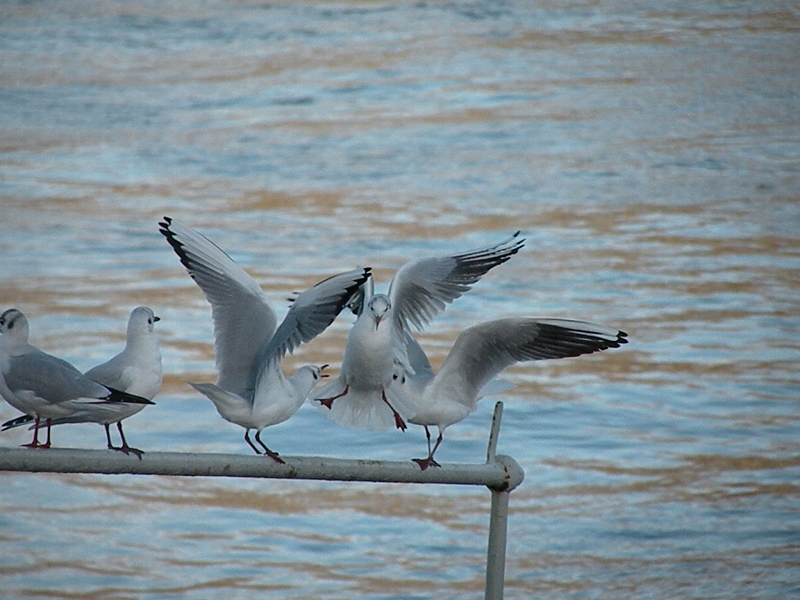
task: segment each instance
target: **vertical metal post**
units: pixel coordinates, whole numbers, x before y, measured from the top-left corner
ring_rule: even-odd
[[[490,523],[487,558],[485,600],[502,600],[504,591],[504,582],[507,536],[507,523],[510,492],[504,491],[492,490]]]
[[[510,490],[491,489],[491,503],[490,522],[487,557],[485,592],[485,600],[502,600],[504,591],[504,580],[507,537],[507,525]],[[496,402],[487,450],[487,462],[493,462],[497,460],[496,451],[503,408],[503,402]]]

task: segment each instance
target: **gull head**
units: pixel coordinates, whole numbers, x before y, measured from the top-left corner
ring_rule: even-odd
[[[300,367],[290,379],[294,388],[295,392],[297,398],[305,399],[320,378],[327,377],[327,374],[323,374],[322,371],[329,366],[326,364],[321,366],[313,365],[307,365]]]
[[[368,310],[374,321],[376,330],[379,326],[382,320],[387,316],[391,309],[391,304],[389,298],[383,294],[379,294],[374,296],[373,296],[368,305]]]
[[[19,339],[27,343],[29,328],[27,319],[23,313],[16,309],[12,308],[7,310],[0,315],[0,334],[6,335],[15,339]]]
[[[328,374],[321,372],[329,366],[327,363],[320,366],[312,365],[308,365],[308,366],[312,373],[315,382],[322,378],[328,377]]]
[[[130,335],[146,331],[152,333],[154,329],[154,324],[161,319],[155,315],[151,308],[144,306],[139,306],[131,312],[128,323],[128,334]]]

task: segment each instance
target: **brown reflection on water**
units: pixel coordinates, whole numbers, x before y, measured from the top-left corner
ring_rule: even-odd
[[[478,533],[485,532],[484,526],[476,526],[473,520],[487,514],[488,494],[482,490],[458,495],[427,493],[417,494],[416,489],[398,484],[358,485],[316,487],[313,483],[295,483],[279,480],[264,481],[257,489],[237,489],[234,485],[218,486],[212,483],[190,479],[172,478],[155,483],[139,482],[123,485],[105,478],[79,476],[64,478],[65,483],[98,490],[133,502],[133,506],[146,506],[150,503],[159,503],[178,507],[182,505],[199,507],[237,509],[291,515],[316,514],[343,511],[360,513],[371,516],[405,518],[431,522],[455,531]]]
[[[788,482],[768,483],[757,481],[765,472],[785,470],[800,466],[800,457],[775,458],[762,455],[734,456],[719,454],[682,456],[676,467],[655,468],[625,467],[620,464],[599,461],[547,460],[542,464],[573,470],[601,473],[627,479],[617,479],[612,483],[568,485],[555,488],[521,489],[514,495],[522,501],[516,511],[532,514],[547,510],[547,499],[573,497],[576,504],[583,504],[593,497],[638,494],[646,494],[648,503],[659,504],[665,502],[698,502],[716,503],[724,501],[730,502],[760,496],[768,496],[789,498],[800,497],[800,485]],[[725,475],[737,473],[736,481],[726,481]],[[747,472],[753,472],[753,479],[748,481]]]

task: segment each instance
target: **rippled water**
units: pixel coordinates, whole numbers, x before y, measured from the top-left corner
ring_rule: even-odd
[[[239,428],[225,422],[182,381],[215,379],[209,306],[157,231],[158,218],[170,214],[211,236],[253,275],[280,307],[287,296],[334,272],[369,263],[384,284],[406,259],[487,245],[520,228],[529,239],[525,250],[447,310],[421,338],[434,362],[441,362],[460,329],[478,321],[511,315],[575,317],[618,326],[631,333],[629,346],[595,356],[512,367],[499,450],[518,459],[527,479],[511,496],[506,598],[788,598],[800,590],[800,11],[785,2],[540,2],[268,4],[207,2],[11,2],[0,5],[0,306],[21,308],[30,318],[34,343],[86,369],[120,350],[129,309],[147,303],[158,313],[166,379],[156,405],[127,422],[130,443],[145,449],[248,453]],[[90,598],[242,597],[323,598],[482,598],[489,493],[474,488],[134,477],[4,474],[0,478],[0,582],[7,597]],[[367,433],[340,429],[307,405],[291,420],[264,433],[280,453],[399,459],[422,454],[422,431]],[[445,462],[483,461],[493,401],[486,400],[475,415],[450,429],[439,456]],[[350,319],[344,317],[286,364],[339,362]],[[102,428],[88,425],[53,430],[58,446],[104,447]],[[27,442],[28,432],[16,430],[0,437],[7,447]],[[0,419],[17,414],[2,403]]]

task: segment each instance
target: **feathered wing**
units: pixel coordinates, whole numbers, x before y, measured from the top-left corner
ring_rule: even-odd
[[[85,376],[108,387],[125,391],[133,384],[132,374],[131,370],[125,368],[121,353],[108,361],[92,368],[84,373]]]
[[[421,331],[448,304],[458,298],[491,269],[507,261],[523,247],[525,239],[520,237],[519,231],[509,238],[495,245],[462,253],[439,257],[419,259],[406,264],[397,271],[390,285],[389,295],[394,312],[396,327],[401,331],[407,331],[409,323]]]
[[[194,230],[165,216],[158,229],[166,238],[191,276],[201,289],[212,307],[212,317],[214,322],[216,367],[219,373],[217,383],[219,387],[241,396],[247,396],[252,374],[252,366],[259,352],[275,333],[278,318],[258,284],[221,249],[207,238]]]
[[[292,353],[300,344],[309,342],[325,330],[345,307],[370,276],[371,268],[359,268],[335,275],[317,283],[312,287],[299,294],[292,304],[285,318],[270,340],[261,350],[259,364],[273,362],[282,358],[287,353]]]
[[[625,332],[583,321],[560,319],[509,318],[491,321],[470,327],[460,334],[434,380],[434,388],[460,389],[457,398],[466,405],[473,406],[481,390],[506,368],[517,362],[572,357],[617,347],[627,342]]]
[[[429,360],[423,349],[419,343],[410,332],[405,332],[404,336],[409,364],[412,370],[411,381],[411,387],[419,392],[433,379],[435,375]],[[402,378],[405,374],[398,370],[398,377]],[[407,372],[405,375],[409,376]]]
[[[38,350],[10,358],[5,378],[6,386],[15,393],[29,391],[51,404],[59,404],[67,402],[80,403],[113,403],[154,404],[147,399],[105,386],[90,379],[68,362]]]
[[[374,278],[370,275],[361,287],[360,285],[346,305],[354,315],[359,316],[361,315],[367,302],[374,294]]]
[[[57,404],[68,401],[108,399],[110,391],[104,386],[86,377],[70,363],[51,355],[36,350],[10,359],[9,368],[5,375],[6,385],[13,391],[27,390],[52,404]]]

